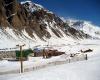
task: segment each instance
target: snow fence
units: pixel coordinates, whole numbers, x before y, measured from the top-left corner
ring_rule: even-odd
[[[45,64],[38,65],[32,66],[34,67],[24,68],[24,72],[34,71],[37,70],[48,67],[53,66],[64,64],[75,62],[80,61],[87,60],[87,54],[82,54],[80,55],[76,55],[73,57],[68,58],[68,56],[64,56],[64,59],[52,62],[49,62]],[[16,70],[8,71],[4,72],[0,72],[0,75],[9,74],[20,73],[20,70],[18,69]]]

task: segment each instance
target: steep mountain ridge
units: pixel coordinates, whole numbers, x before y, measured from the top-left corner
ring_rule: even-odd
[[[58,28],[57,31],[53,29],[53,27],[51,25],[55,25],[57,27],[61,28],[64,23],[61,21],[59,17],[58,17],[54,14],[49,13],[47,10],[40,8],[40,6],[36,4],[33,4],[34,5],[36,6],[32,6],[34,9],[37,9],[33,12],[28,11],[27,6],[25,6],[27,3],[27,2],[24,3],[22,5],[15,0],[1,0],[2,2],[1,6],[2,5],[1,9],[2,7],[5,11],[4,16],[5,16],[5,20],[6,21],[0,22],[1,23],[5,23],[7,25],[5,26],[4,25],[4,24],[3,25],[1,24],[2,28],[3,27],[9,27],[13,28],[13,29],[16,34],[20,34],[17,32],[20,31],[20,32],[25,29],[25,30],[28,34],[29,36],[34,37],[33,32],[34,31],[41,39],[46,33],[48,38],[51,37],[51,36],[47,30],[46,29],[47,24],[50,28],[50,26],[52,27],[52,31],[55,32],[53,33],[59,37],[62,36],[62,35],[59,30]],[[28,2],[29,4],[33,5],[32,4],[32,2]],[[30,5],[29,8],[31,9],[33,8],[30,8]],[[59,31],[59,35],[58,33]]]
[[[92,23],[88,21],[79,20],[75,20],[69,19],[71,20],[67,20],[66,23],[71,27],[76,29],[77,30],[83,31],[84,33],[89,35],[94,38],[100,38],[100,27],[92,24]]]
[[[4,48],[5,47],[10,44],[12,43],[12,47],[19,43],[19,42],[24,43],[30,44],[29,43],[29,42],[33,43],[37,43],[42,41],[46,42],[49,39],[53,39],[51,40],[58,39],[67,38],[67,40],[74,39],[79,39],[90,38],[90,36],[78,30],[71,27],[66,23],[62,20],[58,16],[46,9],[42,6],[38,4],[36,4],[30,1],[21,2],[21,4],[15,0],[0,0],[0,18],[0,39],[1,49],[3,44]],[[5,42],[5,46],[4,44]]]
[[[39,10],[44,9],[44,7],[38,4],[34,3],[30,1],[24,1],[20,3],[25,7],[26,7],[27,11],[29,12],[33,12]]]

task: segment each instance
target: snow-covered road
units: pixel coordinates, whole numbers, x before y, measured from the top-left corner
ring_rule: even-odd
[[[60,47],[61,48],[59,49],[64,51],[65,49],[67,53],[70,53],[77,52],[81,49],[89,49],[87,48],[93,49],[93,52],[87,53],[87,54],[89,58],[87,61],[83,61],[75,62],[68,64],[59,65],[53,66],[38,70],[29,72],[26,72],[22,74],[12,74],[0,75],[0,80],[100,80],[100,45],[99,47],[100,42],[99,44],[100,41],[81,41],[80,44],[75,46],[75,45],[68,48],[68,46]],[[36,62],[38,62],[38,65],[42,64],[43,62],[43,64],[49,61],[53,61],[58,60],[62,57],[57,56],[59,57],[57,57],[48,59],[42,60],[44,59],[38,58],[34,59],[34,62],[33,62],[31,58],[30,60],[32,61],[30,61],[32,65],[35,61]],[[2,71],[4,67],[5,66],[1,65],[0,66],[1,67],[3,68],[0,68],[0,71]],[[5,61],[5,63],[4,62],[0,63],[1,64],[9,64]],[[94,45],[82,45],[84,44],[96,44]],[[30,63],[26,63],[26,62],[24,63],[28,65],[26,66],[30,66]],[[10,67],[13,66],[17,66],[12,63]],[[7,68],[9,67],[5,67],[5,70],[9,69]],[[70,50],[66,50],[69,49],[70,48]],[[56,46],[55,48],[57,48]],[[8,66],[10,65],[6,65]]]
[[[61,65],[52,67],[50,67],[43,69],[32,72],[29,72],[21,74],[13,74],[0,76],[0,80],[100,80],[100,57],[97,57],[97,58],[86,61],[82,61],[68,64]]]

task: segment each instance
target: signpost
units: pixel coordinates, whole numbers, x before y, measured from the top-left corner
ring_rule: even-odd
[[[21,73],[23,73],[23,56],[22,51],[22,47],[26,45],[25,44],[23,45],[15,45],[19,47],[20,47],[20,59],[21,69]]]

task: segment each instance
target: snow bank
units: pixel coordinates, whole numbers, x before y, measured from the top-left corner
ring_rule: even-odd
[[[30,72],[26,72],[22,74],[12,74],[2,75],[0,76],[0,80],[31,80],[35,79],[36,80],[40,80],[41,77],[41,80],[100,80],[100,53],[99,48],[100,50],[100,45],[96,44],[99,42],[97,41],[90,40],[92,41],[87,40],[87,41],[82,41],[78,42],[81,44],[77,44],[70,48],[72,49],[76,48],[77,51],[78,49],[78,52],[81,48],[82,49],[86,47],[94,49],[93,50],[93,52],[89,53],[87,53],[89,59],[87,61],[83,61],[75,62],[69,64],[59,65],[59,66],[57,65],[53,67],[49,67],[44,69],[39,70]],[[47,59],[42,59],[41,57],[37,58],[31,59],[28,61],[24,62],[24,64],[26,67],[30,66],[30,67],[34,65],[39,65],[46,64],[48,61],[53,62],[60,59],[63,60],[61,59],[65,56],[58,56],[58,57]],[[1,62],[0,67],[1,71],[7,70],[8,68],[11,69],[10,67],[12,67],[9,65],[15,66],[19,64],[13,62],[9,64],[9,62],[5,61],[3,62],[5,63]],[[91,43],[91,44],[88,44],[88,41]],[[5,65],[8,67],[3,66]],[[95,44],[92,44],[93,42]],[[33,63],[37,62],[36,63],[36,64]],[[73,51],[68,51],[71,52]],[[62,46],[61,47],[62,49]]]

